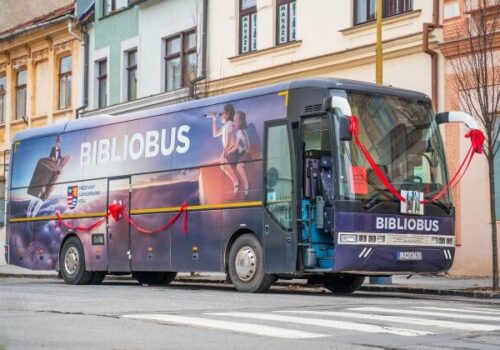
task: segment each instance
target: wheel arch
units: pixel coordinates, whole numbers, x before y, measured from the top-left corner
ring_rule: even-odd
[[[263,246],[261,238],[252,230],[248,228],[241,228],[233,233],[229,238],[224,248],[224,258],[223,262],[224,270],[227,274],[228,270],[228,263],[230,250],[235,241],[240,237],[245,234],[252,234],[259,242],[262,246]]]

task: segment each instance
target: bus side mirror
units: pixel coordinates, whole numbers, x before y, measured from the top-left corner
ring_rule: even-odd
[[[341,116],[339,119],[339,140],[342,141],[351,141],[352,139],[352,135],[350,131],[350,118],[346,116]]]
[[[445,123],[460,122],[465,124],[469,129],[479,129],[479,126],[476,120],[469,114],[464,112],[456,111],[437,113],[435,119],[438,125]]]
[[[340,141],[352,141],[352,136],[349,130],[350,128],[350,117],[352,113],[350,105],[347,99],[343,97],[339,96],[330,96],[325,99],[325,109],[329,110],[335,114],[341,116],[338,118],[339,124],[339,137]]]

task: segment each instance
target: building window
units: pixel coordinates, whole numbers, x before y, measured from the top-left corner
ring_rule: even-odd
[[[177,34],[171,37],[166,39],[165,52],[165,87],[166,91],[170,91],[178,89],[182,87],[188,86],[189,82],[193,81],[197,76],[198,62],[196,29]]]
[[[277,43],[282,44],[296,40],[296,0],[277,0]]]
[[[26,113],[27,107],[26,105],[27,101],[27,72],[25,68],[17,72],[16,83],[16,119],[21,119],[26,117]]]
[[[106,106],[107,104],[107,61],[105,58],[104,60],[98,61],[97,64],[97,71],[98,93],[98,108],[102,108]]]
[[[127,59],[127,100],[130,101],[137,99],[137,49],[132,49],[134,50],[127,51],[126,55]]]
[[[104,0],[104,15],[107,15],[112,12],[122,8],[126,7],[132,2],[134,2],[131,0]]]
[[[65,109],[71,107],[72,83],[72,56],[67,56],[62,58],[61,58],[59,66],[59,109]]]
[[[5,75],[1,76],[0,77],[0,123],[4,124],[6,120],[5,116],[6,110],[6,99],[7,83],[7,79]]]
[[[354,0],[354,25],[356,25],[376,20],[376,14],[377,0]],[[383,0],[383,16],[384,18],[396,15],[413,10],[413,0]]]
[[[257,50],[257,13],[256,0],[240,0],[240,43],[240,53],[242,54]]]

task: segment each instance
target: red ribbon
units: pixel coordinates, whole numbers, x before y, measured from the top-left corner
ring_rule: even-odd
[[[65,222],[59,212],[56,212],[58,222],[58,226],[63,226],[71,230],[87,232],[92,230],[104,223],[109,216],[113,217],[117,222],[122,217],[139,232],[145,234],[155,234],[167,229],[173,225],[184,212],[182,227],[183,234],[187,234],[187,225],[188,207],[186,202],[183,202],[178,212],[165,224],[153,230],[146,229],[137,224],[135,220],[126,213],[120,203],[116,202],[108,206],[108,210],[106,215],[95,222],[87,226],[75,226]]]
[[[441,198],[446,193],[448,189],[455,187],[461,180],[470,165],[475,153],[482,154],[485,137],[482,131],[477,129],[472,129],[464,136],[471,139],[471,145],[464,158],[450,180],[433,198],[420,201],[423,204],[428,204]],[[350,116],[350,122],[349,131],[353,136],[355,145],[357,145],[376,175],[387,189],[397,198],[401,201],[405,201],[406,200],[396,188],[392,184],[386,176],[383,171],[374,160],[370,153],[359,139],[359,122],[357,116]]]

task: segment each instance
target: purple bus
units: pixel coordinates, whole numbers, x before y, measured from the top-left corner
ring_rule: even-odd
[[[311,79],[293,81],[266,87],[115,116],[102,115],[19,132],[13,140],[8,191],[6,257],[7,263],[33,269],[57,269],[67,284],[100,284],[106,275],[132,274],[139,282],[152,285],[169,284],[179,271],[225,272],[238,291],[263,293],[279,278],[306,278],[322,284],[333,292],[353,292],[359,288],[365,276],[441,272],[451,268],[454,254],[454,210],[448,191],[434,199],[448,182],[444,152],[438,126],[439,122],[454,120],[452,114],[436,116],[426,95],[390,87],[339,79]],[[353,139],[349,122],[351,114],[359,119],[359,137],[384,175],[406,199],[401,201],[388,191]]]

